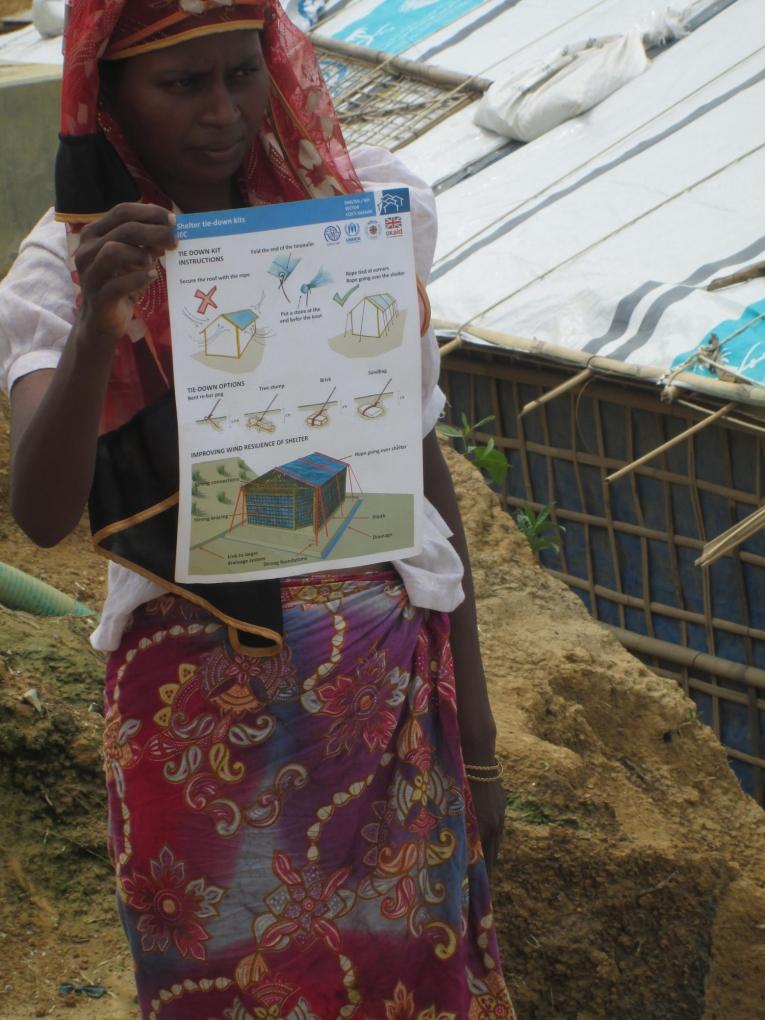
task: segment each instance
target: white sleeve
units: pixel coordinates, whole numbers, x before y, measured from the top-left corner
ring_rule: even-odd
[[[416,272],[422,282],[426,284],[430,274],[435,250],[437,233],[437,215],[434,195],[429,185],[410,171],[403,163],[385,149],[368,147],[351,153],[354,166],[363,186],[370,189],[385,187],[406,186],[410,191]],[[440,359],[433,329],[429,329],[422,338],[422,389],[423,437],[431,432],[442,415],[447,399],[438,386]]]
[[[66,227],[53,219],[53,211],[49,210],[22,243],[16,260],[0,286],[0,384],[8,393],[17,379],[26,374],[42,369],[56,367],[75,318],[74,289],[68,266]]]

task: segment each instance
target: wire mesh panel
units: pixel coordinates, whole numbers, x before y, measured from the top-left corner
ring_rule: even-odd
[[[393,151],[417,138],[443,119],[481,96],[490,84],[487,80],[450,72],[424,64],[331,39],[314,33],[312,39],[325,80],[331,92],[347,144],[352,147],[364,144],[378,145]]]
[[[694,425],[704,415],[684,406],[662,404],[656,393],[628,383],[595,381],[563,394],[520,419],[520,408],[574,374],[504,352],[488,353],[473,350],[444,358],[444,383],[455,424],[463,412],[472,423],[493,414],[492,433],[478,433],[485,443],[491,436],[511,465],[501,497],[510,512],[528,502],[536,512],[552,503],[551,519],[562,528],[559,552],[543,549],[540,561],[578,594],[594,618],[631,634],[630,648],[642,656],[645,643],[658,643],[696,704],[701,718],[710,723],[728,750],[732,765],[746,791],[765,801],[765,536],[760,532],[705,570],[694,565],[706,543],[762,505],[765,462],[765,431],[757,426],[720,420],[609,485],[606,476]],[[706,665],[688,667],[702,657]]]

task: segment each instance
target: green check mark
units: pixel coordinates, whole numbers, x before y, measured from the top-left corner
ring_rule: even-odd
[[[345,295],[341,297],[337,291],[333,296],[333,300],[340,306],[344,306],[349,297],[358,289],[359,285],[360,284],[356,284],[347,291]]]

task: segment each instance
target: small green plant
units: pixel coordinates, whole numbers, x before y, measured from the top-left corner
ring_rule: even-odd
[[[222,464],[218,464],[216,469],[218,474],[224,477],[230,477],[225,463],[220,463]]]
[[[533,825],[547,825],[578,830],[580,826],[579,820],[573,815],[557,815],[552,813],[536,801],[526,799],[520,794],[509,794],[507,800],[505,814],[507,819]]]
[[[195,479],[192,485],[191,493],[192,491],[192,496],[201,496],[202,494],[201,490],[200,485]]]
[[[566,529],[551,520],[550,516],[555,503],[549,503],[545,505],[537,513],[529,503],[524,503],[515,515],[515,520],[519,529],[527,540],[532,550],[535,554],[545,549],[553,549],[556,553],[560,553],[560,536]]]
[[[230,505],[232,501],[225,491],[219,491],[216,498],[220,503]]]
[[[194,468],[191,473],[192,481],[197,482],[202,482],[203,478],[201,470],[198,468]]]
[[[193,517],[198,518],[204,517],[205,515],[204,511],[200,509],[197,503],[194,501],[191,509]]]
[[[469,459],[481,470],[489,475],[498,488],[503,487],[509,466],[505,453],[495,446],[494,439],[490,438],[486,444],[479,445],[474,441],[476,432],[486,425],[494,421],[496,416],[490,415],[471,425],[463,411],[461,417],[462,426],[458,427],[445,423],[439,423],[436,427],[438,434],[451,438],[460,439],[463,443],[465,456]]]

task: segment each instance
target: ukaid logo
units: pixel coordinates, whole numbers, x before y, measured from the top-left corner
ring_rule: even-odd
[[[395,236],[399,236],[403,235],[402,217],[398,216],[389,216],[385,218],[385,232],[387,237]]]
[[[360,240],[360,229],[359,225],[355,220],[345,223],[346,243],[359,242]]]
[[[342,236],[342,232],[339,226],[335,224],[331,224],[326,226],[323,232],[324,238],[327,243],[330,244],[338,243]]]

